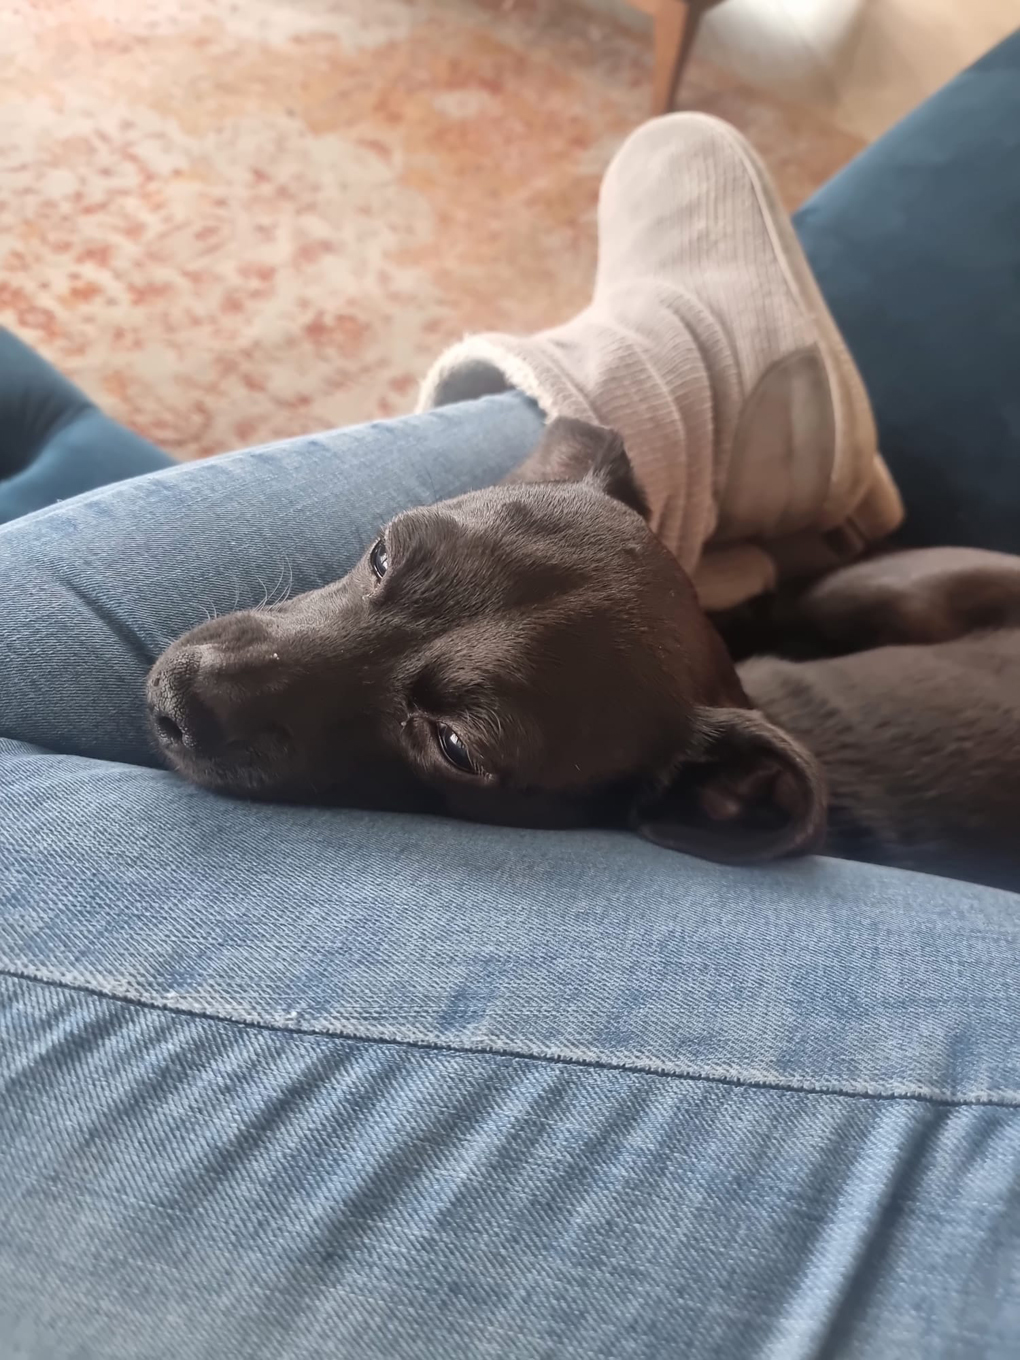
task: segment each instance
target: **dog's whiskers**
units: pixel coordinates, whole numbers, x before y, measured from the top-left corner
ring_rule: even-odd
[[[280,569],[277,581],[271,591],[260,577],[256,575],[256,579],[263,590],[263,595],[262,599],[250,607],[250,612],[261,612],[285,601],[290,595],[293,588],[294,573],[292,560],[285,553],[283,564]],[[240,593],[240,589],[238,585],[238,600]],[[235,610],[237,606],[237,600],[235,600]]]

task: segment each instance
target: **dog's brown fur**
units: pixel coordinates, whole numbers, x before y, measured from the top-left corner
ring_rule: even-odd
[[[657,843],[728,862],[757,861],[815,848],[1017,887],[1016,813],[1020,806],[1020,559],[957,551],[895,556],[845,569],[796,597],[778,596],[767,609],[720,621],[730,637],[758,635],[812,661],[754,657],[737,668],[677,562],[647,530],[642,497],[617,436],[579,422],[557,421],[508,484],[400,516],[345,579],[260,613],[244,612],[203,624],[173,644],[153,668],[148,686],[154,729],[169,762],[190,779],[232,793],[430,811],[528,825],[626,824]]]

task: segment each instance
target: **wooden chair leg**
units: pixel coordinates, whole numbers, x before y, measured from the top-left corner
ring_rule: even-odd
[[[672,108],[679,79],[690,54],[703,10],[696,0],[658,0],[654,16],[654,60],[652,110],[654,116],[666,113]]]

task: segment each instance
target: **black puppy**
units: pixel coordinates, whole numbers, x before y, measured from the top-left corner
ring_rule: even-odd
[[[861,655],[801,664],[755,658],[737,670],[681,567],[646,527],[642,497],[619,439],[607,430],[560,419],[507,484],[398,516],[345,579],[267,609],[237,613],[203,624],[171,645],[151,670],[147,693],[154,731],[167,760],[190,780],[232,794],[434,812],[522,825],[628,825],[655,842],[718,860],[752,862],[819,848],[996,882],[1011,879],[1020,788],[1020,562],[989,553],[925,567],[918,553],[849,568],[815,587],[774,623],[816,654],[880,645]]]

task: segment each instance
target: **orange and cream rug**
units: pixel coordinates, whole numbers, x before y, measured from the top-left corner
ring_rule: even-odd
[[[7,0],[0,11],[0,317],[118,418],[184,459],[410,409],[418,380],[443,345],[472,328],[527,329],[561,320],[584,301],[594,260],[593,211],[600,173],[621,138],[647,113],[651,44],[631,29],[565,0],[30,0]],[[792,207],[858,150],[861,143],[807,112],[780,104],[695,58],[681,92],[681,105],[718,113],[740,126],[765,155]]]

